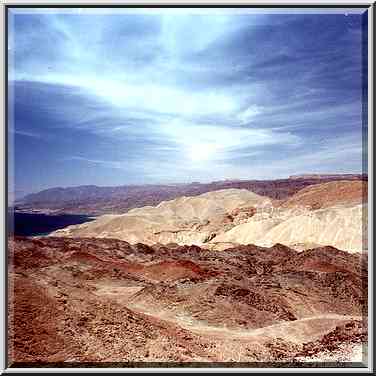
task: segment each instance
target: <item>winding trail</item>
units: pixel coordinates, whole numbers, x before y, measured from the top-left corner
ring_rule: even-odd
[[[187,315],[175,315],[171,312],[165,311],[154,311],[148,307],[137,304],[131,304],[127,307],[133,310],[177,325],[196,334],[201,335],[225,339],[235,339],[259,342],[265,342],[276,338],[280,338],[295,343],[304,343],[316,340],[335,329],[339,325],[354,320],[362,320],[362,316],[348,316],[336,314],[325,314],[302,318],[298,320],[279,323],[260,328],[252,329],[232,329],[225,326],[213,326],[201,321],[195,319]]]
[[[356,316],[333,314],[329,313],[306,317],[293,321],[287,321],[260,328],[252,329],[237,329],[224,326],[216,326],[210,325],[206,322],[195,319],[187,314],[177,313],[167,310],[158,310],[140,303],[132,302],[132,297],[142,290],[142,287],[132,286],[110,285],[101,283],[96,286],[98,288],[95,294],[104,296],[119,303],[136,312],[144,314],[177,325],[198,335],[208,336],[223,339],[233,339],[250,341],[254,341],[260,343],[269,341],[276,338],[280,338],[295,343],[304,343],[314,341],[333,330],[339,325],[353,320],[362,321],[362,316]]]

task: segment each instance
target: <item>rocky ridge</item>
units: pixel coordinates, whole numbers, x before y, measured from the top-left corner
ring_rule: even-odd
[[[247,190],[229,189],[211,192],[192,197],[182,197],[169,201],[164,201],[157,205],[134,209],[122,215],[104,215],[91,222],[68,227],[54,232],[53,236],[116,238],[133,243],[142,243],[151,245],[157,243],[167,244],[172,242],[182,245],[197,245],[212,249],[223,249],[236,244],[253,244],[269,247],[276,243],[281,243],[297,249],[303,249],[328,245],[351,252],[359,252],[366,251],[368,246],[367,233],[367,209],[366,198],[367,183],[358,181],[340,181],[314,185],[300,191],[286,200],[273,200],[265,196],[261,196]]]
[[[365,344],[367,335],[361,317],[367,314],[367,268],[365,255],[347,253],[331,247],[323,247],[300,252],[279,244],[269,248],[246,245],[215,252],[195,246],[130,244],[116,239],[60,238],[21,238],[9,239],[9,306],[10,338],[9,355],[12,362],[50,362],[168,362],[301,362],[302,357],[337,351],[344,344]]]

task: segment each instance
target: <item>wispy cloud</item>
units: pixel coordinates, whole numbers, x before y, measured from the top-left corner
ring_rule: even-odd
[[[96,159],[92,159],[84,157],[76,156],[70,156],[65,158],[61,160],[65,162],[68,161],[76,161],[83,162],[96,165],[100,165],[105,167],[119,169],[125,169],[126,162],[116,161],[100,160]]]
[[[35,132],[30,131],[16,130],[11,130],[10,132],[16,135],[28,137],[37,139],[41,139],[44,137],[40,134]]]
[[[49,140],[44,149],[45,160],[71,162],[71,172],[62,169],[59,176],[72,174],[69,179],[111,179],[107,170],[116,170],[118,178],[130,182],[142,179],[179,181],[230,178],[270,177],[313,169],[325,171],[340,169],[358,169],[362,150],[358,143],[362,133],[361,40],[362,25],[360,12],[337,12],[330,14],[271,12],[263,10],[215,9],[202,11],[138,10],[115,14],[106,10],[93,12],[84,9],[61,12],[14,12],[9,19],[9,71],[14,92],[15,117],[14,122],[15,136],[19,137]],[[18,153],[17,165],[21,171],[30,159],[26,151]],[[53,167],[46,173],[46,184],[53,184]],[[96,168],[97,174],[84,175],[85,166]],[[35,169],[44,170],[36,160]]]

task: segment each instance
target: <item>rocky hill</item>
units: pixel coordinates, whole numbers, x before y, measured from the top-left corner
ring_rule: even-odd
[[[298,191],[297,193],[283,201],[282,206],[287,207],[306,206],[312,209],[326,208],[337,205],[353,205],[360,204],[367,201],[368,191],[368,183],[360,180],[356,181],[341,180],[332,182],[311,185]]]
[[[250,367],[265,362],[293,362],[296,367],[308,357],[319,359],[330,356],[336,361],[361,361],[361,352],[353,359],[352,348],[361,348],[367,341],[367,328],[363,326],[362,315],[367,314],[367,272],[365,255],[347,253],[331,247],[323,247],[300,252],[279,244],[269,248],[245,245],[215,252],[195,246],[130,244],[116,239],[58,238],[43,238],[36,239],[22,238],[9,239],[9,355],[11,362],[39,365],[47,363],[81,364],[85,362],[110,362],[127,366],[128,362],[160,362],[198,364],[209,362],[243,362]]]
[[[254,193],[247,190],[229,189],[211,192],[192,197],[182,197],[169,201],[165,201],[154,207],[149,206],[135,209],[121,215],[104,215],[91,222],[70,226],[55,232],[51,236],[115,238],[134,243],[154,244],[158,243],[167,244],[172,242],[182,245],[198,245],[213,249],[225,248],[233,244],[253,244],[269,247],[276,243],[281,243],[297,249],[306,249],[318,246],[332,246],[351,252],[361,252],[367,249],[367,197],[364,193],[367,189],[367,182],[355,181],[340,181],[313,185],[304,189],[287,199],[278,201]]]

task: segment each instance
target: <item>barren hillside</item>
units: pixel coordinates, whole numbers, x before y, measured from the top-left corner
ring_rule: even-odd
[[[308,206],[313,209],[325,208],[337,205],[353,205],[368,201],[367,200],[368,190],[368,185],[366,181],[362,181],[337,181],[311,185],[298,191],[297,193],[283,201],[282,206],[286,207],[303,206]]]
[[[37,363],[50,362],[160,362],[225,362],[238,361],[247,363],[275,361],[289,362],[307,357],[331,356],[336,360],[341,360],[338,353],[342,346],[360,346],[367,341],[366,329],[362,325],[361,316],[367,312],[367,274],[365,260],[358,254],[350,254],[330,247],[314,249],[300,253],[281,245],[268,248],[253,246],[241,246],[214,253],[196,246],[156,245],[152,247],[142,244],[132,245],[122,241],[110,239],[52,238],[18,238],[11,240],[9,253],[10,339],[9,356],[12,361]]]
[[[246,209],[259,207],[270,206],[272,201],[268,198],[260,196],[247,190],[227,189],[208,193],[193,197],[182,197],[169,201],[163,202],[154,207],[150,206],[134,209],[123,215],[104,215],[92,222],[76,226],[71,226],[55,232],[51,236],[74,236],[115,238],[135,243],[139,242],[147,244],[162,243],[166,244],[172,242],[183,244],[202,244],[209,241],[216,233],[232,225],[231,213],[238,212],[239,215],[247,214]]]
[[[52,236],[115,238],[134,243],[154,244],[159,243],[165,244],[172,243],[203,246],[213,249],[219,249],[230,244],[253,244],[269,247],[278,242],[299,249],[306,249],[316,246],[332,246],[351,252],[361,252],[367,250],[367,208],[365,192],[367,188],[367,182],[351,181],[341,181],[314,185],[304,189],[285,201],[276,201],[264,196],[260,196],[247,190],[229,189],[211,192],[193,197],[182,197],[161,203],[154,207],[150,206],[134,209],[123,215],[104,215],[92,222],[71,226],[53,233]]]

